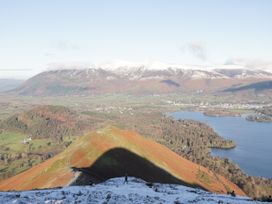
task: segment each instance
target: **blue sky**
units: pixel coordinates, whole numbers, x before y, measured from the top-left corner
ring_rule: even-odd
[[[0,78],[7,77],[24,78],[59,64],[69,64],[108,63],[115,60],[123,60],[137,62],[158,61],[171,64],[186,64],[203,65],[226,64],[240,64],[253,68],[266,68],[272,65],[272,0],[190,0],[186,1],[178,0],[117,0],[111,1],[99,0],[95,1],[89,0],[7,0],[0,0]]]

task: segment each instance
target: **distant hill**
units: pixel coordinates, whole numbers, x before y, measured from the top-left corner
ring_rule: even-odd
[[[266,78],[271,76],[271,73],[266,71],[259,70],[255,70],[239,69],[215,69],[214,71],[223,75],[230,78],[251,78],[249,77],[256,78]]]
[[[257,92],[261,91],[272,90],[272,80],[268,81],[264,81],[255,83],[253,83],[247,85],[235,87],[229,88],[224,90],[224,92],[237,92],[244,91],[253,90]]]
[[[0,123],[0,128],[2,127],[3,129],[8,130],[24,133],[34,138],[52,138],[58,140],[62,140],[62,137],[72,135],[77,135],[82,134],[91,124],[91,122],[86,115],[84,118],[68,108],[61,106],[41,105],[34,108],[19,114],[16,114],[8,118]]]
[[[8,91],[16,88],[21,85],[24,81],[23,80],[9,79],[0,79],[0,92]]]
[[[79,95],[86,95],[110,93],[146,94],[157,94],[183,92],[188,92],[201,90],[208,91],[213,91],[225,89],[233,85],[257,82],[272,79],[272,73],[258,70],[254,71],[239,69],[234,70],[218,69],[210,71],[200,70],[190,70],[175,68],[171,68],[160,70],[151,70],[144,67],[135,67],[131,68],[122,68],[114,70],[95,68],[77,70],[79,69],[74,69],[46,71],[35,76],[28,80],[19,87],[10,92],[14,94],[37,96]]]
[[[161,145],[145,138],[134,132],[122,130],[115,127],[108,127],[86,135],[79,138],[61,153],[50,159],[26,171],[8,179],[0,182],[0,191],[15,190],[21,190],[49,188],[71,185],[83,185],[102,182],[110,178],[123,176],[126,174],[140,178],[150,182],[171,183],[175,183],[195,187],[199,187],[206,190],[218,193],[226,193],[233,190],[239,195],[244,195],[243,191],[239,189],[236,185],[219,175],[216,175],[207,169],[187,160]]]

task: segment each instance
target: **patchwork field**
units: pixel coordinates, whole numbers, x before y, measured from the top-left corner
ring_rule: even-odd
[[[4,179],[22,172],[34,166],[51,157],[64,148],[62,143],[61,145],[55,142],[55,140],[51,139],[32,138],[25,134],[15,132],[5,131],[2,130],[0,134],[0,180]],[[70,143],[77,137],[73,136],[64,137],[64,142],[68,142]]]

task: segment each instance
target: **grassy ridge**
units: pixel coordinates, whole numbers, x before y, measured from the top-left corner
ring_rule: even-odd
[[[4,181],[0,182],[0,190],[24,190],[36,188],[45,188],[61,186],[71,183],[75,179],[72,168],[84,169],[85,168],[90,168],[106,153],[116,148],[122,148],[134,154],[160,169],[161,169],[186,184],[201,187],[210,191],[221,193],[227,193],[226,186],[233,190],[234,188],[237,194],[245,195],[237,186],[220,176],[216,176],[205,168],[191,162],[179,156],[165,147],[150,140],[144,138],[134,132],[121,130],[114,127],[108,127],[79,138],[63,152],[52,158],[24,172]],[[103,166],[106,164],[114,164],[114,166],[119,165],[121,160],[117,161],[112,157],[103,160],[100,171],[103,172]],[[129,169],[131,165],[127,165],[127,172],[134,172],[139,166]],[[149,175],[142,175],[146,179],[155,175],[151,174]],[[148,169],[151,167],[143,166],[142,169]],[[118,171],[115,175],[120,175]],[[100,173],[99,168],[96,172]],[[140,170],[135,172],[142,172],[142,170]]]

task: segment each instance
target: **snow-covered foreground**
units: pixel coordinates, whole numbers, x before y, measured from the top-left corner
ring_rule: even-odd
[[[246,197],[233,197],[226,195],[220,195],[214,194],[197,189],[186,187],[181,185],[167,184],[153,184],[147,183],[140,179],[129,177],[128,183],[124,183],[124,178],[114,178],[100,184],[93,186],[71,186],[58,189],[37,190],[18,192],[0,192],[0,203],[6,204],[11,203],[18,203],[22,204],[31,203],[31,204],[38,203],[45,203],[49,204],[54,203],[88,203],[92,204],[105,203],[135,203],[140,204],[145,203],[149,204],[158,203],[171,203],[175,204],[184,203],[238,203],[244,204],[257,203]]]

